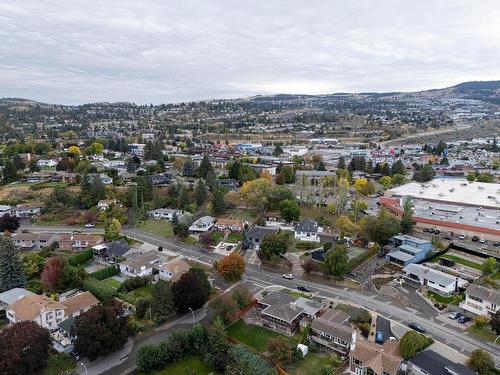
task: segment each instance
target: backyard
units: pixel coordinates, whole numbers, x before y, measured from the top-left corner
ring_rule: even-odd
[[[109,278],[102,281],[104,282],[104,283],[110,286],[115,289],[118,289],[120,287],[121,283],[112,277]]]
[[[143,286],[130,292],[129,292],[125,295],[127,302],[134,304],[139,298],[150,298],[152,294],[151,295],[151,291],[152,285],[150,284]]]
[[[449,254],[444,254],[443,256],[437,257],[432,260],[433,264],[435,262],[439,262],[439,259],[443,258],[446,259],[453,261],[456,263],[461,264],[465,266],[479,270],[483,270],[481,264],[465,259],[455,255]]]
[[[173,236],[173,228],[172,224],[168,221],[164,220],[157,220],[150,219],[143,221],[141,221],[138,227],[140,229],[153,234],[159,235],[165,237],[169,237]]]
[[[229,336],[239,341],[260,352],[266,352],[266,344],[268,339],[273,337],[280,336],[280,334],[258,326],[252,325],[247,325],[244,321],[240,319],[231,325],[226,329],[228,336]]]
[[[290,365],[286,367],[286,370],[289,375],[306,375],[318,373],[322,370],[323,367],[330,364],[330,359],[327,354],[313,353],[308,353],[303,359]]]
[[[173,363],[166,367],[162,370],[154,372],[149,375],[189,375],[193,374],[198,375],[220,374],[209,367],[207,367],[199,357],[189,357],[184,359],[177,362]]]

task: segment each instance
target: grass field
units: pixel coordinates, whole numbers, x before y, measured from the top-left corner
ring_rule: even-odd
[[[168,366],[162,370],[154,372],[150,375],[207,375],[212,374],[217,375],[219,373],[206,366],[199,357],[189,357],[179,361]]]
[[[134,290],[126,294],[126,300],[130,303],[135,304],[136,300],[140,298],[150,298],[151,296],[151,291],[152,285],[149,284]]]
[[[171,223],[167,221],[163,220],[158,220],[148,219],[148,220],[141,222],[138,227],[142,230],[158,235],[165,237],[169,237],[173,236],[173,227]]]
[[[450,260],[451,260],[459,264],[470,267],[475,269],[482,270],[482,265],[457,256],[449,254],[445,254],[440,257],[435,258],[434,257],[433,262],[438,262],[440,258],[444,258]]]
[[[290,366],[287,367],[286,370],[289,375],[305,375],[316,374],[321,373],[322,368],[330,363],[329,356],[325,354],[313,353],[308,353],[306,357]]]
[[[449,304],[450,303],[454,300],[453,296],[446,297],[442,296],[437,293],[430,291],[427,292],[428,297],[434,300],[439,303]]]
[[[258,326],[252,325],[247,325],[244,321],[240,319],[226,329],[228,335],[249,346],[260,352],[266,352],[266,344],[268,339],[273,337],[280,336],[280,334]]]
[[[118,289],[120,287],[121,283],[115,279],[111,277],[112,278],[110,278],[103,280],[103,282],[112,287],[116,289]]]
[[[243,238],[242,234],[236,233],[230,233],[227,238],[226,242],[235,243],[236,243],[243,240]]]
[[[478,328],[473,325],[466,329],[469,332],[486,340],[487,341],[494,342],[497,336],[496,335],[494,331],[490,329],[490,326],[488,325],[482,328]]]
[[[75,367],[75,363],[70,359],[69,355],[61,353],[50,353],[48,359],[47,366],[44,371],[42,375],[50,375],[59,374],[67,372],[71,372]]]

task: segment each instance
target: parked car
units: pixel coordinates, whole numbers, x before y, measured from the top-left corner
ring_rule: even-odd
[[[291,274],[284,274],[281,276],[285,279],[293,280],[291,279],[293,279],[293,275]]]
[[[376,335],[375,339],[377,343],[383,343],[384,339],[383,341],[383,333],[381,331],[377,331],[376,334]]]
[[[446,234],[441,237],[445,240],[452,240],[452,236],[451,236],[447,234]]]
[[[452,312],[448,315],[448,319],[449,318],[454,320],[459,318],[463,315],[459,312],[456,311]]]
[[[95,224],[91,223],[88,223],[86,224],[85,225],[86,228],[91,228],[95,227]]]
[[[297,286],[297,289],[301,291],[307,292],[311,292],[311,289],[305,286],[300,285],[302,286]]]
[[[428,229],[428,233],[434,234],[432,233],[434,233],[434,229],[433,228],[429,228],[431,229]]]
[[[499,247],[500,246],[500,242],[494,242],[493,245],[495,247]]]
[[[429,228],[423,228],[423,232],[426,233],[430,232],[429,231]]]
[[[228,245],[226,249],[227,251],[231,251],[233,249],[233,245]]]
[[[352,278],[354,278],[358,275],[354,272],[348,272],[346,275],[346,276]]]
[[[463,315],[459,317],[458,320],[459,323],[464,324],[467,322],[473,320],[470,317]]]
[[[480,240],[478,236],[472,236],[471,241],[476,242],[478,242]]]
[[[419,332],[424,333],[426,332],[425,328],[419,324],[414,322],[408,324],[409,327]]]
[[[486,244],[487,241],[483,238],[480,238],[479,241],[479,243],[484,244]]]
[[[439,234],[442,232],[438,229],[434,229],[434,234]]]
[[[465,240],[467,236],[463,233],[461,233],[459,237],[459,240]]]

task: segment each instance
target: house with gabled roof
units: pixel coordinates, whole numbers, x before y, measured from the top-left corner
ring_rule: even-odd
[[[357,334],[355,329],[349,325],[349,315],[342,310],[330,309],[324,314],[314,319],[310,325],[311,331],[310,329],[309,339],[314,342],[322,346],[332,350],[344,356],[346,355],[355,347]]]
[[[395,375],[399,372],[403,359],[399,351],[399,341],[390,341],[390,340],[381,345],[367,341],[358,341],[353,349],[349,352],[349,369],[352,374],[359,375],[375,374],[382,375]]]
[[[299,222],[295,225],[294,232],[294,236],[296,240],[315,242],[320,242],[320,238],[318,233],[322,232],[322,228],[318,224],[317,222],[311,219],[307,218]]]

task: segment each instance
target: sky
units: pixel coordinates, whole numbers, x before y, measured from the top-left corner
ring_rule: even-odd
[[[284,0],[144,0],[96,1],[0,0],[0,97],[22,97],[50,103],[75,104],[102,101],[125,101],[156,104],[215,98],[233,98],[264,94],[290,93],[319,94],[338,92],[395,91],[413,91],[451,86],[466,80],[500,80],[500,0],[350,0],[308,1]]]

